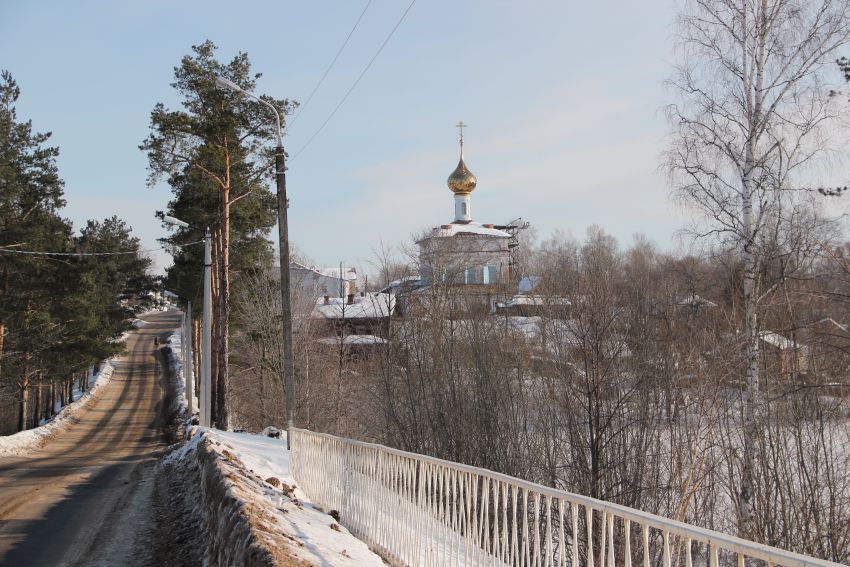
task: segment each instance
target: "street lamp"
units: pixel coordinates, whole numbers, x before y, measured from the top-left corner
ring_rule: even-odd
[[[230,80],[217,76],[215,79],[218,86],[243,94],[263,104],[273,112],[276,120],[276,134],[277,144],[275,152],[275,169],[278,207],[279,247],[280,279],[281,292],[282,346],[283,367],[285,382],[285,392],[287,415],[287,432],[291,431],[294,426],[294,362],[292,338],[292,320],[290,290],[290,276],[289,272],[290,258],[288,230],[288,200],[286,194],[285,163],[285,155],[282,140],[281,117],[274,105],[241,88]],[[287,449],[291,447],[291,435],[287,433]]]
[[[212,332],[211,325],[211,279],[212,275],[211,268],[212,264],[211,257],[211,236],[209,228],[205,228],[204,241],[204,267],[203,316],[201,374],[201,387],[199,405],[199,417],[200,425],[204,427],[210,427],[211,401],[211,336]],[[183,228],[191,228],[188,223],[170,216],[163,216],[162,221]]]

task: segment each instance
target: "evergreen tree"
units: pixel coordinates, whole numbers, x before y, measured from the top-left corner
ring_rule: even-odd
[[[59,216],[57,211],[63,206],[63,183],[59,176],[55,161],[59,148],[45,146],[51,133],[33,133],[31,121],[19,122],[16,115],[15,105],[21,91],[8,70],[0,73],[0,380],[15,382],[19,393],[18,429],[29,426],[29,385],[43,351],[56,337],[59,324],[50,311],[52,285],[57,279],[61,261],[48,257],[21,253],[25,251],[65,250],[71,230],[70,224]]]
[[[34,133],[30,122],[19,122],[14,109],[20,90],[11,75],[4,71],[0,76],[0,385],[14,394],[17,405],[17,430],[34,426],[42,413],[41,385],[61,384],[65,392],[73,374],[119,352],[123,346],[116,339],[128,328],[131,312],[121,301],[151,287],[146,271],[150,261],[140,255],[138,239],[131,236],[129,227],[115,216],[102,222],[89,221],[77,240],[73,238],[71,224],[60,216],[59,211],[64,206],[63,187],[56,164],[57,148],[44,146],[51,134]],[[36,394],[36,403],[30,403],[33,390]]]
[[[214,293],[215,297],[213,354],[213,422],[220,427],[227,428],[226,398],[229,340],[229,305],[232,271],[254,268],[253,262],[270,260],[271,249],[266,237],[275,220],[275,200],[267,186],[273,175],[274,155],[268,144],[275,138],[275,119],[266,107],[240,94],[216,88],[216,76],[225,77],[247,91],[252,91],[260,74],[253,74],[247,54],[239,53],[227,64],[215,59],[216,45],[208,41],[193,47],[193,54],[185,56],[175,71],[175,82],[171,85],[181,94],[184,110],[172,111],[159,103],[151,113],[151,133],[140,147],[148,155],[151,184],[166,176],[176,197],[169,204],[169,213],[189,223],[194,228],[177,230],[171,243],[184,244],[201,240],[205,226],[213,230]],[[175,252],[175,264],[165,282],[184,298],[199,298],[202,251],[200,247],[188,247]],[[266,98],[283,115],[291,108],[289,101]]]

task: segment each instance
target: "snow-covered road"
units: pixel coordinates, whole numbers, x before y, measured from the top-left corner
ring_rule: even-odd
[[[177,312],[152,313],[145,318],[148,324],[131,334],[127,341],[128,355],[118,359],[111,382],[77,415],[78,422],[61,431],[42,448],[23,456],[0,457],[0,565],[27,565],[126,564],[113,554],[133,554],[142,544],[141,540],[153,519],[154,465],[165,445],[163,434],[166,428],[160,370],[155,357],[154,336],[164,336],[180,324]]]

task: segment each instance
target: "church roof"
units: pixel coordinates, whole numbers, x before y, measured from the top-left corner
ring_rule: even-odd
[[[465,163],[463,157],[463,129],[466,125],[462,121],[457,125],[460,129],[460,157],[459,162],[456,168],[449,176],[447,180],[447,185],[453,193],[461,195],[468,195],[474,190],[477,184],[477,179],[468,168]]]
[[[487,236],[499,238],[510,238],[510,234],[504,231],[494,228],[493,225],[485,225],[475,222],[467,223],[454,223],[435,227],[429,237],[450,237],[462,235],[481,236]]]
[[[453,193],[458,194],[469,194],[474,190],[477,184],[477,179],[468,168],[464,162],[462,152],[456,169],[450,175],[447,180],[447,184]]]

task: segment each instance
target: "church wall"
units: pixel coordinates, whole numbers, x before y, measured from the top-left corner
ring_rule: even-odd
[[[433,283],[437,281],[456,284],[496,285],[508,281],[509,277],[508,268],[510,256],[507,245],[507,239],[488,237],[464,236],[454,236],[452,237],[430,238],[420,242],[420,266],[424,283]]]

